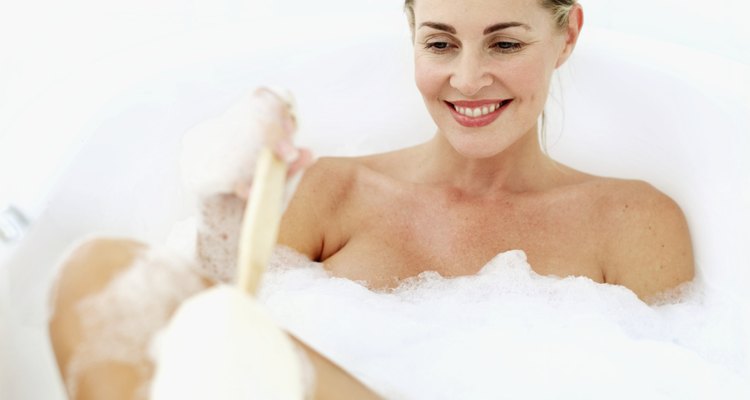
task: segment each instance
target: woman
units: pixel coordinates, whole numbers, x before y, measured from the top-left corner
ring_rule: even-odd
[[[693,261],[689,235],[683,215],[675,202],[645,183],[597,177],[554,162],[541,151],[537,136],[537,123],[547,97],[551,75],[571,55],[583,23],[582,9],[572,1],[542,1],[543,7],[526,1],[492,1],[453,2],[424,0],[405,3],[413,34],[417,86],[439,131],[430,142],[391,153],[353,159],[323,159],[308,171],[284,218],[280,241],[315,260],[322,261],[333,274],[385,286],[429,268],[445,275],[472,274],[500,251],[523,248],[536,272],[543,274],[587,276],[596,281],[625,285],[645,300],[661,291],[693,278]]]
[[[582,8],[572,0],[473,0],[469,1],[419,0],[405,3],[413,38],[417,86],[438,129],[433,139],[423,144],[389,153],[356,158],[322,158],[306,172],[282,220],[279,242],[323,264],[330,274],[366,282],[373,288],[391,287],[401,279],[432,269],[445,276],[473,274],[499,252],[523,248],[533,269],[541,274],[586,276],[597,282],[624,285],[645,301],[692,278],[694,270],[690,238],[683,214],[672,200],[646,183],[593,176],[557,163],[542,152],[537,133],[552,74],[572,54],[583,23]],[[57,358],[64,375],[71,358],[88,337],[81,332],[79,317],[70,311],[83,298],[98,291],[138,256],[140,244],[118,241],[96,241],[78,249],[63,270],[51,330]],[[246,183],[240,176],[233,180],[239,194],[220,193],[204,198],[204,226],[198,241],[198,255],[205,269],[213,270],[220,276],[236,253],[227,238],[237,232]],[[90,395],[102,397],[102,382],[120,382],[129,394],[151,373],[146,361],[137,374],[131,363],[118,363],[79,374],[74,380]],[[308,348],[317,367],[319,388],[337,388],[331,393],[316,393],[322,398],[335,394],[344,397],[372,395],[366,388]],[[279,126],[291,127],[289,112],[280,107],[274,137],[278,137]],[[285,138],[276,145],[278,155],[290,159],[289,142]],[[84,273],[95,278],[83,283],[75,275]],[[295,169],[304,164],[304,156],[294,162]]]

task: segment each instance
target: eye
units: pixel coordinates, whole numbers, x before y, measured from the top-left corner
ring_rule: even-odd
[[[450,48],[451,44],[447,42],[443,42],[435,41],[437,42],[433,42],[425,43],[425,49],[433,51],[433,52],[440,53],[448,51]]]
[[[525,46],[521,43],[517,42],[502,41],[498,41],[500,42],[495,42],[492,46],[495,50],[501,53],[511,53],[519,51]]]

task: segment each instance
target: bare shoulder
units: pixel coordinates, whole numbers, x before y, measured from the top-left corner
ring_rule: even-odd
[[[334,236],[330,234],[331,228],[335,227],[337,215],[346,201],[356,174],[357,162],[352,158],[324,157],[319,159],[305,171],[297,188],[282,218],[278,243],[294,249],[314,260],[319,260],[327,247],[331,245],[330,238]]]
[[[321,157],[311,166],[305,171],[296,192],[294,192],[306,196],[310,195],[322,198],[315,198],[318,200],[330,199],[344,194],[348,185],[352,181],[357,165],[356,160],[352,158],[342,157]]]
[[[601,195],[598,205],[605,236],[605,244],[603,266],[608,283],[620,284],[632,290],[643,300],[647,301],[662,292],[694,278],[694,264],[692,244],[686,219],[679,205],[671,198],[648,183],[636,180],[602,179],[600,183]]]

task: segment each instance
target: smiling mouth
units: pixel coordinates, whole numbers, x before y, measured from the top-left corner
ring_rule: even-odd
[[[486,104],[478,107],[465,107],[454,104],[446,101],[446,103],[454,109],[458,114],[471,118],[478,118],[495,112],[495,111],[504,107],[512,101],[512,99],[507,99],[501,101],[497,103]]]
[[[507,99],[496,102],[489,101],[487,102],[481,102],[457,101],[456,104],[446,101],[444,102],[450,111],[453,117],[460,125],[471,128],[482,127],[490,124],[496,120],[511,103],[514,99]]]

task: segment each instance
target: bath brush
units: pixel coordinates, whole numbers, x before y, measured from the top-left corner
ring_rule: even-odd
[[[238,286],[217,285],[190,298],[181,304],[159,338],[159,345],[155,347],[156,368],[150,394],[153,400],[168,400],[175,399],[196,400],[209,398],[224,399],[268,398],[296,400],[304,399],[309,379],[305,374],[300,356],[291,339],[278,327],[263,306],[255,300],[257,289],[276,242],[280,220],[287,166],[267,148],[263,148],[259,157],[240,235],[238,267]]]
[[[287,169],[287,165],[272,153],[269,147],[264,147],[261,151],[257,162],[250,195],[245,210],[239,241],[238,270],[238,285],[241,290],[255,296],[260,282],[277,240],[280,222]]]

